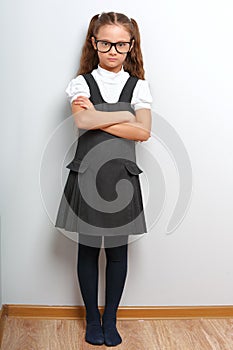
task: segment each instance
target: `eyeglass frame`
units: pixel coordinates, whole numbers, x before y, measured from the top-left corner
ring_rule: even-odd
[[[110,51],[113,46],[114,46],[115,50],[120,54],[126,54],[131,51],[132,45],[133,40],[132,38],[130,42],[127,42],[121,41],[113,43],[106,40],[98,40],[95,38],[94,38],[96,46],[97,51],[102,53],[106,53]],[[128,51],[126,52],[119,52],[116,46],[116,45],[120,43],[129,44],[130,46]],[[106,51],[102,51],[98,50],[98,45],[97,47],[98,42],[105,42],[110,44],[110,48]]]

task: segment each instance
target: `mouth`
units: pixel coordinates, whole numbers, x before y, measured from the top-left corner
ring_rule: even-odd
[[[114,58],[108,58],[108,61],[113,62],[114,62],[118,59]]]

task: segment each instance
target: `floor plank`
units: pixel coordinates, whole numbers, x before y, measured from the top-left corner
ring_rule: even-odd
[[[85,331],[85,324],[84,320],[54,320],[26,319],[11,317],[7,317],[5,325],[1,350],[84,350],[107,349],[132,350],[233,350],[233,319],[204,319],[182,320],[122,320],[118,321],[118,329],[123,339],[123,343],[116,347],[94,346],[86,343],[84,339]]]

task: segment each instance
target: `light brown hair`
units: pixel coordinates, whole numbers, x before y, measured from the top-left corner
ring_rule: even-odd
[[[130,75],[138,77],[140,79],[145,79],[144,76],[143,60],[142,55],[140,43],[140,36],[139,29],[137,23],[134,19],[130,19],[125,15],[120,13],[110,12],[106,13],[104,11],[101,15],[97,15],[93,16],[90,22],[87,33],[80,60],[80,66],[77,75],[81,74],[90,73],[93,69],[97,68],[99,61],[97,51],[93,47],[91,37],[96,36],[100,28],[105,25],[120,25],[124,27],[124,29],[128,31],[132,40],[134,40],[134,45],[130,52],[128,53],[123,65],[125,71],[127,71]]]

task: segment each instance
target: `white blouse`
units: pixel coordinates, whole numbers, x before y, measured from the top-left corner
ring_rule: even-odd
[[[92,74],[98,85],[103,98],[107,103],[114,103],[118,102],[120,94],[127,80],[130,76],[128,72],[124,71],[123,67],[118,73],[111,72],[102,68],[99,65],[98,68],[92,71],[91,75]],[[151,109],[152,97],[150,91],[148,81],[139,79],[134,89],[131,104],[135,111],[136,110],[144,108]],[[85,96],[90,99],[90,91],[86,81],[82,75],[78,75],[76,78],[72,79],[65,90],[69,100],[70,104],[79,96]]]

